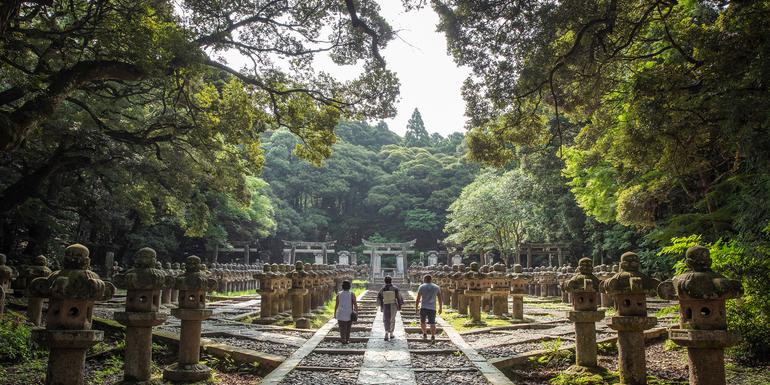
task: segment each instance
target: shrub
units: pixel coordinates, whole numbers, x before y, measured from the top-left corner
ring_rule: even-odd
[[[18,313],[7,311],[0,321],[0,353],[0,362],[26,362],[44,354],[44,351],[39,350],[36,345],[32,342],[31,335],[31,327],[26,322],[26,317]]]

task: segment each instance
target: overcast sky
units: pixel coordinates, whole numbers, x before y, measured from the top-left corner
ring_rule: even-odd
[[[451,57],[447,54],[445,34],[435,31],[439,16],[429,7],[416,11],[404,12],[400,1],[390,0],[380,0],[383,15],[399,33],[399,37],[389,43],[383,54],[390,68],[396,71],[401,82],[401,99],[398,104],[398,115],[393,119],[386,120],[390,129],[400,135],[404,134],[407,122],[415,108],[419,108],[427,129],[430,133],[437,132],[445,136],[450,133],[464,131],[464,117],[465,105],[461,95],[461,86],[469,71],[465,68],[458,68]]]
[[[403,136],[405,132],[407,123],[416,107],[420,110],[426,129],[431,133],[437,132],[444,136],[456,132],[464,132],[464,117],[465,105],[461,95],[461,85],[470,72],[467,68],[458,68],[451,57],[447,53],[445,35],[436,31],[438,17],[430,7],[408,12],[404,11],[401,1],[393,0],[378,0],[382,8],[380,13],[398,33],[398,37],[392,40],[382,52],[389,68],[397,73],[401,86],[400,98],[397,105],[397,117],[385,120],[391,130]],[[360,66],[341,66],[333,63],[324,53],[315,57],[314,64],[317,70],[327,72],[341,80],[349,80],[358,76],[361,70]],[[234,68],[239,68],[249,63],[247,59],[234,51],[223,54],[225,61]]]
[[[382,8],[381,15],[386,18],[398,35],[382,52],[389,68],[397,73],[401,83],[401,96],[397,106],[398,113],[395,118],[386,120],[390,129],[402,136],[405,132],[407,123],[415,108],[419,109],[428,132],[437,132],[445,136],[454,132],[464,132],[464,117],[465,105],[460,92],[462,84],[469,72],[467,68],[458,68],[451,57],[447,53],[445,35],[436,31],[438,17],[430,7],[405,13],[399,0],[378,0]],[[348,77],[345,68],[334,64],[324,56],[316,59],[316,66],[320,69],[342,78]]]

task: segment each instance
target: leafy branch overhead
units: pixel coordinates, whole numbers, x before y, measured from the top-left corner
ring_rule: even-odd
[[[230,77],[237,79],[250,96],[248,107],[261,117],[245,128],[243,134],[253,136],[268,128],[286,127],[306,140],[307,154],[313,158],[329,154],[322,148],[333,143],[333,135],[329,134],[340,117],[386,117],[394,114],[393,103],[398,93],[398,80],[385,67],[380,51],[392,37],[391,27],[377,14],[379,8],[374,1],[261,1],[184,1],[176,9],[173,2],[69,1],[49,3],[13,2],[3,6],[2,31],[2,87],[0,97],[0,148],[7,150],[18,148],[36,130],[50,131],[46,123],[65,105],[74,104],[86,110],[97,111],[102,120],[117,119],[120,113],[95,109],[99,103],[124,103],[134,106],[151,106],[148,123],[163,119],[166,123],[162,134],[175,133],[207,110],[192,97],[196,84],[215,84]],[[339,65],[364,64],[358,79],[343,82],[313,68],[313,59],[320,54],[329,55]],[[236,53],[242,55],[239,65],[228,64],[226,59]],[[113,126],[129,135],[138,132]]]

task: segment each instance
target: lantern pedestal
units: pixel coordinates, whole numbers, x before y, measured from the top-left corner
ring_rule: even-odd
[[[32,339],[40,345],[49,347],[49,357],[45,385],[84,385],[84,368],[87,349],[103,340],[103,332],[92,330],[54,330],[36,329],[32,331]]]
[[[124,363],[125,363],[123,384],[134,384],[148,382],[151,378],[152,373],[151,360],[147,358],[152,356],[152,327],[159,325],[165,322],[167,317],[157,312],[115,312],[114,319],[121,324],[126,326],[126,334],[125,338],[127,342],[125,350]]]
[[[203,381],[209,378],[212,370],[205,365],[199,363],[200,357],[200,345],[201,325],[202,321],[210,317],[213,311],[205,309],[189,309],[180,308],[176,309],[172,309],[172,315],[181,320],[181,325],[179,347],[179,357],[178,362],[167,367],[163,373],[164,380],[179,382],[190,382]]]
[[[619,358],[620,384],[626,385],[643,385],[647,383],[646,376],[646,364],[644,331],[653,327],[658,323],[656,317],[638,316],[615,316],[610,319],[608,326],[618,332],[618,350]]]
[[[484,294],[484,291],[478,290],[465,290],[464,295],[468,302],[468,307],[469,315],[471,319],[464,324],[464,326],[486,326],[486,323],[481,320],[481,298]]]
[[[576,341],[576,363],[569,369],[572,371],[595,371],[599,370],[597,362],[596,330],[595,323],[603,319],[605,315],[605,311],[567,311],[567,318],[571,321],[575,323]]]
[[[38,326],[42,326],[42,310],[45,298],[36,297],[32,297],[28,299],[27,314],[28,318],[34,325]]]
[[[724,349],[734,345],[740,341],[740,335],[737,331],[725,330],[699,330],[685,329],[675,326],[668,329],[670,339],[678,345],[687,347],[689,362],[689,377],[691,385],[725,385]]]

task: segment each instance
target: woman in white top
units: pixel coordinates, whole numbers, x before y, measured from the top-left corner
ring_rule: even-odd
[[[344,281],[342,284],[342,290],[337,295],[335,303],[335,317],[338,321],[338,325],[340,333],[340,337],[343,344],[348,344],[352,325],[351,315],[354,309],[358,313],[358,307],[355,296],[350,290],[351,288],[351,281]]]

